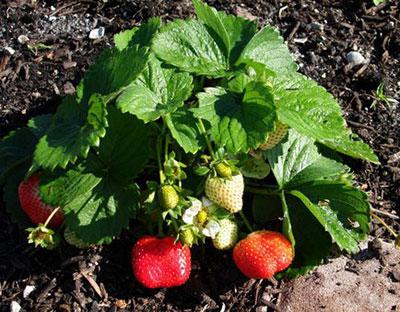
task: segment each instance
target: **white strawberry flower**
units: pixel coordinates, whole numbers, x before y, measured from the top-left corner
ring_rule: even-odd
[[[201,210],[203,206],[202,202],[199,200],[195,198],[191,198],[191,201],[192,205],[188,208],[185,211],[182,217],[182,220],[187,224],[193,224],[194,222],[194,220],[197,215]]]
[[[214,239],[219,232],[221,228],[218,222],[213,220],[212,220],[207,223],[206,227],[202,230],[202,234],[213,239]]]

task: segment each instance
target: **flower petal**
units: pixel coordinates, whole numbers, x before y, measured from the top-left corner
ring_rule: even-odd
[[[212,220],[208,222],[206,226],[202,231],[203,235],[204,235],[213,239],[214,239],[220,230],[220,226],[219,223],[213,220]]]

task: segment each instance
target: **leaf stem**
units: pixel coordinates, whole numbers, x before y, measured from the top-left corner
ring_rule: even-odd
[[[169,135],[166,135],[164,150],[164,156],[166,161],[168,157],[168,149],[170,141],[170,139]]]
[[[159,172],[160,183],[163,184],[165,180],[165,173],[164,175],[161,159],[162,142],[162,138],[165,132],[165,123],[163,123],[163,126],[161,134],[158,136],[157,141],[156,148],[157,160]]]
[[[398,237],[398,233],[397,235],[392,228],[381,218],[371,211],[370,213],[372,217],[373,217],[381,223],[396,239]]]
[[[199,117],[198,119],[198,122],[199,128],[205,139],[207,144],[208,149],[213,159],[215,160],[215,154],[210,141],[207,134],[206,130],[202,121]]]
[[[45,227],[47,227],[49,223],[54,216],[60,209],[60,207],[58,207],[54,209],[53,210],[52,212],[46,220],[44,224]]]
[[[162,237],[164,236],[163,229],[163,220],[161,215],[160,213],[158,220],[158,236]]]
[[[240,213],[239,214],[243,221],[246,227],[249,231],[250,233],[253,232],[253,229],[248,220],[244,214],[242,210],[238,212]]]
[[[265,195],[279,195],[279,191],[277,188],[273,189],[267,189],[269,188],[264,189],[260,189],[260,188],[246,186],[245,190],[249,192],[254,194]]]
[[[176,233],[180,232],[179,231],[179,228],[177,224],[175,219],[171,218],[171,221]]]

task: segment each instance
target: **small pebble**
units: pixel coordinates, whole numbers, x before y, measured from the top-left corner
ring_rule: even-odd
[[[16,52],[15,51],[12,47],[7,47],[9,46],[5,47],[4,48],[5,52],[6,51],[11,55],[12,55]]]
[[[24,290],[23,293],[23,298],[25,298],[25,299],[35,290],[35,286],[29,285],[27,285]]]
[[[296,38],[292,40],[296,43],[300,43],[303,44],[307,42],[309,40],[306,38]]]
[[[21,44],[26,44],[30,39],[25,35],[20,35],[18,38],[18,42]]]
[[[22,308],[21,307],[19,303],[15,301],[12,301],[10,307],[10,312],[17,312],[21,311]]]
[[[103,37],[105,33],[105,28],[103,27],[98,27],[100,28],[96,28],[90,31],[89,38],[92,39],[98,39]]]
[[[56,16],[49,16],[48,19],[51,23],[52,22],[58,19],[57,18]]]
[[[366,60],[362,54],[358,52],[354,51],[352,51],[348,53],[347,52],[346,59],[348,62],[349,63],[353,65],[358,65],[363,64],[367,61]]]
[[[313,22],[309,24],[308,27],[313,30],[319,31],[323,31],[324,29],[324,25],[320,23],[316,22]]]

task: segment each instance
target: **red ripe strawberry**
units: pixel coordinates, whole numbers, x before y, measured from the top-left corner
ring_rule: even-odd
[[[187,245],[183,247],[180,242],[175,243],[175,239],[172,237],[159,238],[152,236],[146,236],[139,239],[133,247],[132,252],[132,267],[134,275],[139,282],[148,288],[156,288],[173,287],[183,285],[189,278],[191,267],[191,254],[190,249]]]
[[[291,244],[283,234],[271,231],[258,231],[250,234],[236,245],[233,252],[233,258],[236,265],[244,275],[250,278],[263,279],[272,278],[274,274],[286,269],[291,263],[293,259],[293,252]]]
[[[44,204],[39,195],[40,176],[37,174],[30,176],[26,181],[22,181],[19,185],[18,190],[20,203],[22,208],[32,222],[36,224],[44,224],[52,212],[55,208],[51,206]],[[62,212],[57,211],[48,224],[50,227],[55,228],[59,227],[62,223],[64,218]]]

